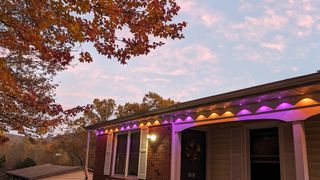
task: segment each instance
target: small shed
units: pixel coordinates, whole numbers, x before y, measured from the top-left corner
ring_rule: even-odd
[[[67,180],[74,180],[85,179],[85,176],[83,167],[79,166],[68,166],[58,165],[48,164],[44,164],[42,165],[41,165],[10,171],[7,172],[9,179],[14,180]],[[89,172],[89,179],[92,179],[92,172]]]

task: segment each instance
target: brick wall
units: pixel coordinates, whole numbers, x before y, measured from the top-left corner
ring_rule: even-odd
[[[149,134],[154,134],[157,136],[157,140],[154,142],[149,142],[148,152],[147,169],[147,180],[169,180],[170,178],[171,156],[171,137],[172,129],[171,124],[167,125],[150,127],[149,130]]]
[[[103,176],[104,170],[104,166],[106,147],[106,140],[107,136],[105,133],[104,135],[100,135],[96,137],[96,146],[95,165],[93,177],[94,180],[104,180],[105,178],[104,174]]]

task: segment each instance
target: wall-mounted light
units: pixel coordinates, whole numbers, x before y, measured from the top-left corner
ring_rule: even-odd
[[[151,135],[147,135],[147,138],[151,141],[155,141],[157,138],[157,136],[153,134]]]

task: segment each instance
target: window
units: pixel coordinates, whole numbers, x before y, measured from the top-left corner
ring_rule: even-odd
[[[138,131],[129,132],[131,131],[127,132],[121,132],[117,134],[116,138],[116,142],[114,152],[115,152],[114,157],[114,163],[113,174],[116,175],[124,177],[131,176],[138,176],[139,163],[140,153],[141,155],[140,148],[140,143],[141,133],[142,132]]]
[[[122,135],[118,135],[117,146],[115,161],[115,174],[124,175],[125,173],[126,161],[126,157],[127,139],[128,134],[124,134]]]
[[[132,175],[137,176],[138,172],[139,157],[140,141],[140,133],[132,133],[130,139],[130,147],[129,158],[128,175]]]

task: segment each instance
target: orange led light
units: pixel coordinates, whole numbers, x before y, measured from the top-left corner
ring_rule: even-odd
[[[157,119],[153,124],[154,125],[160,125],[160,123]]]
[[[203,120],[207,118],[203,115],[199,115],[196,119],[197,120]]]
[[[306,106],[311,105],[318,104],[318,102],[310,98],[305,98],[301,100],[294,106],[300,107],[301,106]]]
[[[221,115],[223,116],[221,117],[227,117],[234,116],[234,114],[232,112],[228,111],[227,111]]]
[[[218,118],[220,116],[216,113],[212,113],[209,117],[210,118]]]
[[[144,126],[143,122],[142,124],[141,122],[139,125],[139,128],[143,128]]]

